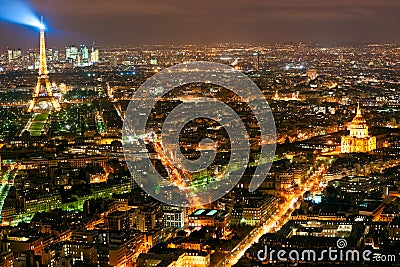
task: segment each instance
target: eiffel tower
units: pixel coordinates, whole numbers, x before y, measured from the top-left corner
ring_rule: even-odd
[[[37,84],[34,90],[32,98],[29,105],[28,112],[33,112],[36,110],[53,110],[58,111],[62,109],[57,99],[54,98],[53,92],[52,92],[48,74],[46,54],[45,37],[45,27],[43,23],[43,17],[41,18],[40,35],[40,61],[39,74]]]

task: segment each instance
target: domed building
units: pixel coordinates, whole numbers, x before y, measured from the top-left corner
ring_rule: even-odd
[[[368,126],[362,114],[360,107],[358,106],[357,110],[357,114],[354,118],[350,125],[349,129],[350,131],[350,135],[341,137],[341,153],[364,153],[369,152],[376,149],[376,137],[369,135]]]

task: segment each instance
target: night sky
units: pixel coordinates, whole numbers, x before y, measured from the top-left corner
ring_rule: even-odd
[[[37,14],[44,15],[49,28],[48,37],[49,46],[62,47],[71,44],[79,45],[83,43],[89,45],[95,40],[99,46],[153,44],[204,44],[226,42],[259,43],[259,44],[292,41],[317,42],[326,44],[336,42],[400,42],[400,0],[236,0],[59,0],[30,0],[29,2]],[[35,48],[37,44],[37,32],[32,28],[0,22],[0,49],[3,50],[7,47]]]

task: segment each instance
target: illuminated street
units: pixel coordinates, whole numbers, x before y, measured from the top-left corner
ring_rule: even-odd
[[[17,164],[13,164],[8,166],[8,170],[1,174],[0,194],[0,212],[1,212],[3,210],[4,202],[6,198],[10,188],[14,183],[14,181],[17,169]],[[0,218],[1,220],[2,218],[2,214],[0,213]]]
[[[257,227],[251,231],[247,238],[243,239],[231,252],[226,258],[216,266],[232,266],[236,264],[239,260],[245,253],[253,244],[258,242],[259,238],[266,233],[275,232],[290,219],[291,214],[301,203],[303,196],[304,192],[310,191],[316,194],[321,192],[324,188],[321,184],[321,179],[323,175],[329,167],[329,165],[324,165],[324,167],[319,168],[314,174],[309,177],[306,184],[302,185],[293,193],[289,194],[290,197],[286,198],[284,204],[282,204],[277,212],[261,226]]]

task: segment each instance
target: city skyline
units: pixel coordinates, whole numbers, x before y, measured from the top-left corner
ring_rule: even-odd
[[[62,47],[74,41],[78,44],[95,41],[104,46],[121,45],[166,44],[208,44],[229,42],[256,43],[254,44],[292,42],[315,42],[325,44],[350,42],[377,43],[398,43],[400,39],[393,29],[400,21],[399,17],[400,3],[393,0],[377,1],[337,1],[333,2],[309,0],[300,2],[287,0],[279,2],[267,1],[237,1],[233,2],[223,1],[213,2],[208,0],[199,3],[177,0],[171,1],[167,4],[160,1],[128,1],[124,0],[112,1],[59,1],[49,4],[42,0],[34,0],[25,2],[37,13],[44,16],[49,27],[48,34],[52,37],[48,47]],[[31,48],[36,46],[35,34],[36,29],[0,21],[0,29],[3,37],[0,41],[0,48],[11,47]],[[2,0],[2,4],[6,7],[8,0]]]
[[[400,255],[400,44],[393,43],[398,36],[392,35],[400,4],[394,0],[377,3],[371,0],[339,1],[334,2],[282,0],[278,2],[255,0],[186,2],[182,1],[115,0],[59,1],[49,4],[42,0],[0,0],[0,16],[2,35],[0,42],[0,267],[243,267],[276,265],[321,266],[364,266],[399,265]],[[284,38],[292,38],[294,42],[284,42]]]

